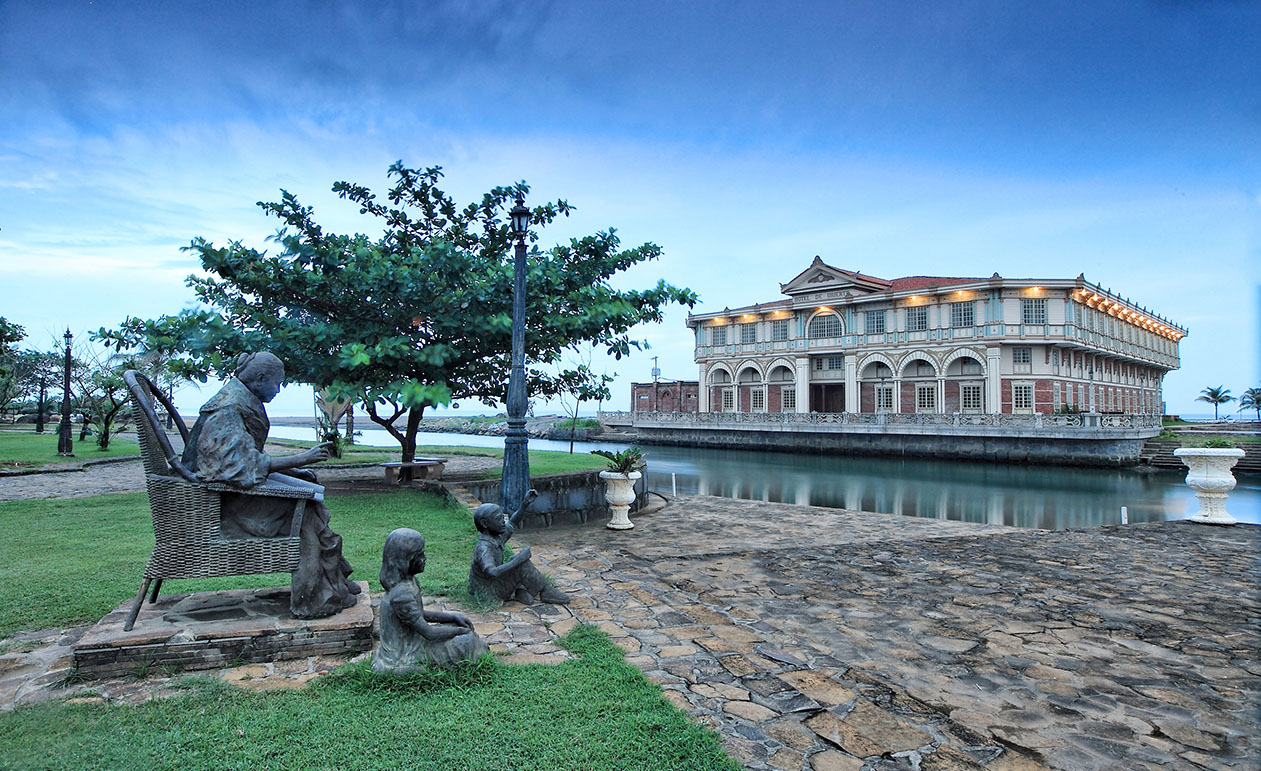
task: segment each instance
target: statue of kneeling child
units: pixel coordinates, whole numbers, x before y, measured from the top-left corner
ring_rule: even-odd
[[[403,673],[438,666],[450,666],[476,659],[489,650],[487,644],[474,630],[470,618],[458,613],[424,610],[421,591],[414,577],[425,569],[425,540],[419,532],[408,528],[399,528],[388,535],[384,545],[380,581],[385,591],[379,610],[380,626],[380,643],[373,656],[372,669],[376,672]]]

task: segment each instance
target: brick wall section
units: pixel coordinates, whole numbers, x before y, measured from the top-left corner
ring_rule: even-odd
[[[901,394],[900,409],[900,413],[913,413],[916,411],[915,406],[915,383],[906,381],[902,381],[900,388],[900,396]]]
[[[875,392],[876,386],[874,382],[860,382],[860,403],[859,407],[860,411],[868,413],[875,412],[876,405]]]
[[[695,381],[677,381],[679,382],[632,383],[631,411],[664,412],[696,412],[698,408],[699,384]]]
[[[1039,380],[1034,383],[1033,393],[1034,397],[1034,412],[1048,414],[1053,413],[1053,390],[1052,381],[1048,380]]]
[[[767,386],[767,410],[770,412],[782,412],[782,392],[785,386]]]
[[[961,411],[960,398],[960,387],[958,382],[947,380],[944,385],[945,396],[944,401],[944,412],[948,414]]]

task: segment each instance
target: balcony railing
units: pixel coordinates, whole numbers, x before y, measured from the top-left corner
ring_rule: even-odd
[[[1030,414],[902,413],[830,413],[670,412],[600,412],[599,421],[612,426],[651,427],[702,427],[847,426],[987,427],[1021,429],[1084,429],[1090,431],[1101,429],[1126,430],[1161,429],[1161,416],[1141,414]]]

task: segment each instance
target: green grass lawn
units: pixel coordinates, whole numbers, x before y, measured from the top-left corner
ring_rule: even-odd
[[[585,452],[567,452],[530,450],[529,454],[531,476],[538,476],[606,468],[603,459]],[[416,452],[417,457],[441,457],[464,456],[503,458],[503,449],[465,446],[429,445],[417,445]],[[381,452],[382,448],[378,446],[356,445],[340,458],[331,460],[332,464],[370,464],[398,460],[400,454],[396,451],[391,454]],[[303,448],[316,445],[314,441],[292,440],[277,440],[268,443],[284,447]],[[497,470],[489,470],[482,473],[481,478],[495,478],[501,473]]]
[[[722,753],[716,735],[687,720],[596,628],[579,627],[561,642],[579,656],[558,666],[513,666],[486,659],[460,672],[399,677],[373,677],[365,662],[348,666],[298,691],[252,693],[201,677],[178,681],[188,693],[131,707],[91,703],[44,703],[0,714],[0,768],[114,769],[269,768],[731,769],[739,767]],[[17,631],[91,623],[136,592],[153,541],[146,496],[140,493],[79,499],[0,502],[0,606],[0,639]],[[468,511],[431,492],[403,491],[329,498],[333,527],[343,535],[347,557],[375,592],[383,539],[394,527],[411,526],[427,536],[428,564],[420,579],[426,593],[463,595],[475,533]],[[166,582],[164,591],[173,592],[288,584],[287,574]]]
[[[74,499],[0,502],[0,590],[0,638],[18,631],[92,623],[136,592],[154,541],[147,498],[141,493]],[[467,510],[437,495],[408,490],[386,493],[328,498],[333,529],[343,536],[345,556],[357,570],[352,578],[369,581],[373,591],[381,590],[377,580],[384,537],[396,527],[411,527],[423,533],[427,539],[428,568],[419,578],[427,594],[465,594],[469,560],[477,534]],[[256,576],[165,581],[163,593],[264,586],[287,586],[287,573]]]
[[[364,663],[345,667],[299,691],[251,693],[202,678],[185,680],[189,694],[130,707],[56,703],[22,708],[0,716],[0,765],[6,768],[143,769],[308,769],[735,769],[740,766],[722,753],[716,735],[690,721],[664,699],[659,689],[623,660],[622,654],[598,629],[580,626],[561,642],[578,656],[558,666],[510,666],[485,659],[461,672],[375,678]]]
[[[73,448],[76,457],[61,457],[57,455],[58,437],[55,425],[47,428],[43,435],[34,433],[33,427],[27,428],[9,427],[0,431],[0,468],[28,468],[61,463],[72,463],[95,459],[139,454],[139,446],[135,441],[111,438],[109,450],[102,451],[96,443],[95,434],[83,442],[77,441],[79,429],[75,428]]]

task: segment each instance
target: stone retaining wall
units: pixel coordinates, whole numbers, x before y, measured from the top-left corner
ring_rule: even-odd
[[[543,513],[526,517],[522,522],[527,526],[542,526],[549,527],[557,522],[564,523],[586,522],[590,517],[605,518],[611,516],[604,495],[604,481],[600,478],[598,470],[552,475],[531,478],[531,486],[540,492],[540,497],[533,507]],[[490,479],[461,484],[469,493],[482,502],[498,503],[500,499],[500,479]]]
[[[641,428],[636,429],[636,441],[641,443],[701,447],[819,453],[845,455],[871,455],[1054,465],[1097,466],[1130,466],[1138,463],[1144,439],[1081,439],[1020,436],[999,437],[987,436],[821,432],[769,432],[754,430],[716,430],[688,428]]]

